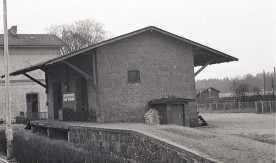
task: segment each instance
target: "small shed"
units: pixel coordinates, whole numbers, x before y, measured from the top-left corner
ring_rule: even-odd
[[[170,98],[165,98],[152,100],[148,103],[150,108],[154,108],[154,109],[158,110],[160,118],[160,124],[174,124],[182,126],[185,126],[185,120],[186,122],[188,118],[188,114],[189,106],[188,107],[189,102],[194,101],[196,100],[194,99],[179,98],[173,97],[168,97]]]
[[[204,90],[199,92],[196,96],[197,102],[200,103],[204,103],[217,102],[219,97],[219,93],[220,91],[212,87],[210,87]]]

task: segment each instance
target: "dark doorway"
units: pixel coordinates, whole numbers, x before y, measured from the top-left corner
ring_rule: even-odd
[[[27,107],[27,116],[30,117],[37,117],[38,115],[38,94],[36,93],[31,93],[26,95]]]
[[[181,125],[179,126],[184,126],[184,116],[185,118],[184,111],[184,105],[182,104],[178,104],[174,105],[171,105],[171,112],[172,124]]]
[[[58,119],[59,118],[58,115],[58,110],[62,108],[62,93],[61,84],[59,83],[54,83],[53,86],[53,103],[54,115],[54,119]]]
[[[87,93],[88,95],[87,88],[87,79],[83,77],[76,79],[76,104],[77,108],[82,108],[80,107],[88,108],[88,97]]]

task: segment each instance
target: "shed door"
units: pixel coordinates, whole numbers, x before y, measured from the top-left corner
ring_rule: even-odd
[[[184,106],[182,104],[178,104],[176,105],[172,105],[171,108],[171,112],[172,124],[181,125],[179,126],[184,126]]]

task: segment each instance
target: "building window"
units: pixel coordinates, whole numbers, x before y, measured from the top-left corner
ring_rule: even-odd
[[[137,70],[130,70],[132,71],[128,71],[128,83],[140,83],[140,72]]]
[[[27,106],[27,112],[38,112],[38,94],[36,93],[29,93],[31,94],[26,94]]]

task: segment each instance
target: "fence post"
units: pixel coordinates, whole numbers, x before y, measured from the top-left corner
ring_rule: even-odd
[[[239,108],[239,112],[241,112],[241,102],[239,100],[238,106]]]
[[[272,113],[272,105],[271,101],[269,101],[270,113]]]
[[[255,105],[256,113],[258,113],[257,101],[256,103],[255,101]]]
[[[210,112],[212,113],[211,103],[209,103],[210,107]]]
[[[225,113],[226,108],[225,110],[225,103],[223,103],[223,108]]]
[[[216,110],[218,110],[217,106],[217,102],[216,105]]]
[[[264,113],[264,109],[263,102],[262,100],[261,102],[262,114]]]

